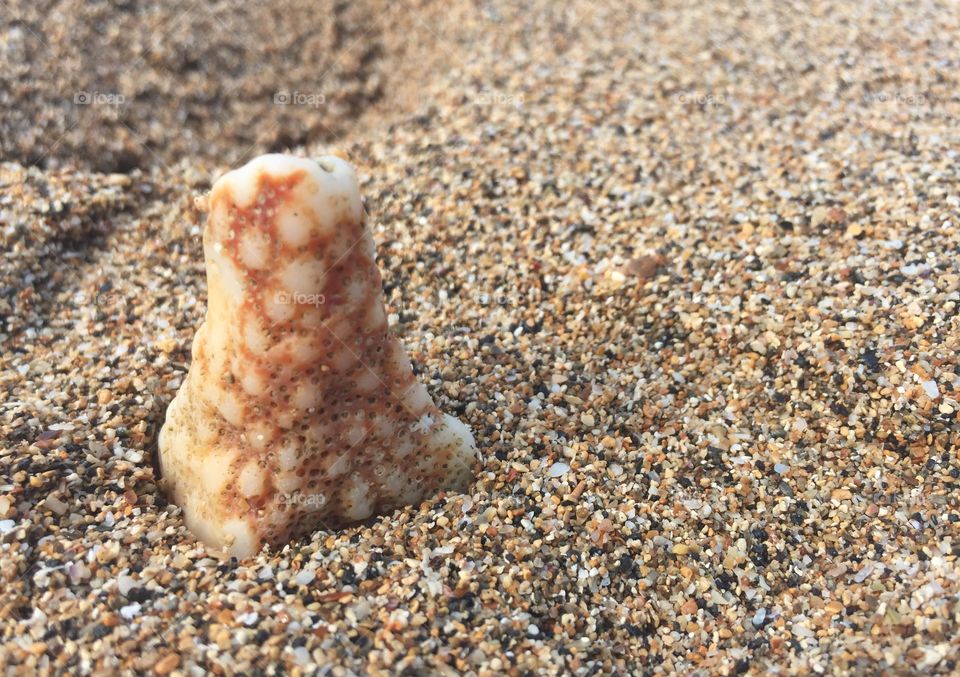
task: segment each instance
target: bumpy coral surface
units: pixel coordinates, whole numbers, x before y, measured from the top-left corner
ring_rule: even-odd
[[[442,489],[463,490],[471,478],[470,465],[477,452],[470,431],[455,418],[441,414],[425,388],[416,379],[404,349],[388,331],[373,243],[367,229],[354,169],[339,157],[323,157],[316,161],[281,155],[264,155],[222,177],[211,190],[204,242],[209,298],[206,318],[194,338],[191,369],[168,411],[159,441],[160,469],[174,502],[182,508],[188,526],[205,542],[242,557],[256,552],[264,543],[277,544],[318,528],[333,528],[417,502]]]

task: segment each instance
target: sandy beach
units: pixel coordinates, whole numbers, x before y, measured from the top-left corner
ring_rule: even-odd
[[[234,0],[169,3],[0,0],[0,666],[5,674],[307,675],[956,674],[960,652],[960,257],[960,12],[955,2],[551,2],[293,2],[253,8]],[[222,173],[264,152],[341,156],[356,166],[391,325],[437,406],[470,426],[481,454],[471,486],[342,530],[326,530],[239,561],[203,547],[161,489],[155,458],[164,413],[185,377],[207,297],[201,237],[205,216],[195,205]]]

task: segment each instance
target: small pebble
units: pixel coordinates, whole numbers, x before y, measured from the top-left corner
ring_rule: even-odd
[[[153,670],[159,675],[164,675],[168,674],[178,667],[180,663],[180,657],[174,653],[170,653],[155,664]]]
[[[136,602],[131,604],[120,607],[120,615],[127,620],[131,620],[140,614],[141,608],[141,604]]]
[[[136,581],[131,577],[127,575],[121,575],[118,579],[117,589],[120,594],[126,596],[130,590],[136,586]]]
[[[237,621],[242,624],[247,626],[251,626],[257,623],[259,616],[256,612],[250,612],[237,616]]]
[[[300,585],[308,585],[315,580],[316,576],[315,570],[311,569],[304,569],[297,573],[295,578],[296,582]]]

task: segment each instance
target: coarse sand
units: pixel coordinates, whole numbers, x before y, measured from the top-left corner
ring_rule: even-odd
[[[955,2],[678,2],[674,1],[382,2],[179,3],[0,0],[0,564],[0,664],[5,674],[687,674],[956,674],[960,639],[960,372],[960,13]],[[438,407],[470,425],[482,455],[468,493],[448,493],[343,531],[326,531],[238,562],[204,549],[160,490],[154,463],[157,431],[190,362],[190,346],[207,302],[196,199],[226,170],[268,151],[340,155],[356,165],[377,251],[390,324]]]

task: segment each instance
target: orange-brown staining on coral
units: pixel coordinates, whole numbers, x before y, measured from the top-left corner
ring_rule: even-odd
[[[169,411],[159,442],[163,475],[188,524],[202,540],[238,555],[249,555],[265,543],[277,544],[325,525],[335,528],[430,496],[442,489],[465,489],[476,447],[466,426],[438,411],[425,387],[417,382],[403,348],[389,333],[381,298],[381,285],[352,167],[337,157],[316,162],[284,156],[263,156],[219,180],[211,192],[204,244],[209,290],[208,314],[194,341],[193,364]]]

